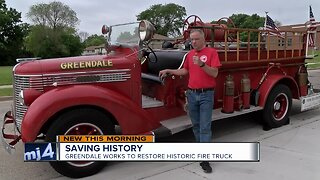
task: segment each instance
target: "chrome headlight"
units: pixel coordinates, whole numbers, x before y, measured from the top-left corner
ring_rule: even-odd
[[[144,20],[139,23],[139,36],[141,41],[146,41],[150,40],[153,36],[155,32],[155,28],[149,21],[145,20]]]

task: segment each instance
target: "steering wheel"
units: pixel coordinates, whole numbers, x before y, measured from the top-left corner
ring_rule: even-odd
[[[148,44],[149,43],[140,42],[139,45],[141,50],[140,50],[139,54],[140,58],[144,58],[143,59],[141,62],[142,65],[145,61],[146,60],[148,59],[150,62],[155,63],[159,60],[158,59],[157,56],[153,50]],[[154,55],[155,59],[153,60],[152,61],[149,57],[150,53],[152,53]],[[147,48],[144,48],[145,47]]]
[[[202,26],[204,24],[202,20],[201,20],[199,16],[195,15],[191,15],[185,19],[183,28],[182,32],[183,32],[189,28],[189,26],[191,27],[196,25],[197,22],[201,23]],[[193,20],[190,19],[194,18],[193,19]]]

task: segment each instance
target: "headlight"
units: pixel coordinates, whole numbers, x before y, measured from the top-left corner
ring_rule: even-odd
[[[155,32],[155,29],[153,25],[148,21],[146,20],[144,20],[139,23],[139,36],[141,41],[146,41],[150,40],[153,36]]]
[[[30,106],[33,102],[35,100],[44,93],[41,93],[43,92],[33,89],[25,89],[23,90],[19,93],[18,100],[21,105],[26,106]]]

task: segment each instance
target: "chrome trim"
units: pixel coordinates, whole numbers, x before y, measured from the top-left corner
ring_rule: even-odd
[[[38,60],[42,58],[40,57],[35,57],[33,58],[17,58],[16,61],[18,63],[25,61],[29,61]]]

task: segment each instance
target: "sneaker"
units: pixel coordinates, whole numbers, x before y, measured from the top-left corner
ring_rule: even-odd
[[[200,163],[200,165],[206,174],[207,173],[211,173],[212,171],[212,167],[211,167],[209,162],[208,161],[204,161]]]

